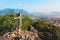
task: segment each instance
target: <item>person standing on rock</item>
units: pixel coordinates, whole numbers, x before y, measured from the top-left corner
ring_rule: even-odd
[[[21,34],[21,30],[22,24],[22,14],[20,13],[18,13],[18,17],[17,17],[13,19],[18,19],[18,25],[16,29],[17,30],[17,34]]]

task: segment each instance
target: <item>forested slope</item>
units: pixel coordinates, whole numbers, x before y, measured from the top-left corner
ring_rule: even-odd
[[[55,26],[51,24],[47,24],[47,23],[41,20],[33,20],[27,16],[24,16],[23,14],[22,27],[20,27],[24,30],[31,31],[31,24],[33,28],[38,31],[38,34],[41,39],[44,40],[44,38],[47,40],[60,40],[60,30],[58,30]],[[8,32],[12,32],[12,31],[16,30],[16,28],[18,25],[18,19],[13,19],[16,18],[18,16],[17,13],[11,13],[13,14],[8,14],[0,15],[0,35],[2,35]],[[40,35],[41,31],[43,34]],[[34,30],[33,29],[33,31],[34,31]]]

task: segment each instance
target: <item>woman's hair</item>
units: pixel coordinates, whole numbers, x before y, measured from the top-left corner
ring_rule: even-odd
[[[20,13],[18,13],[18,16],[20,16]]]

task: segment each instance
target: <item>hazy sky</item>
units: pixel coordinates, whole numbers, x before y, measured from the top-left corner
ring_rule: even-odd
[[[31,12],[49,12],[56,11],[60,11],[60,0],[0,0],[0,9],[11,8],[19,9],[23,9],[27,10]]]

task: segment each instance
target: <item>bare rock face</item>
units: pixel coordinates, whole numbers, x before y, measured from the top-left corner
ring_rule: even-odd
[[[36,32],[26,31],[28,30],[22,30],[20,27],[19,29],[14,31],[15,32],[6,33],[4,36],[6,40],[41,40],[37,34]]]

